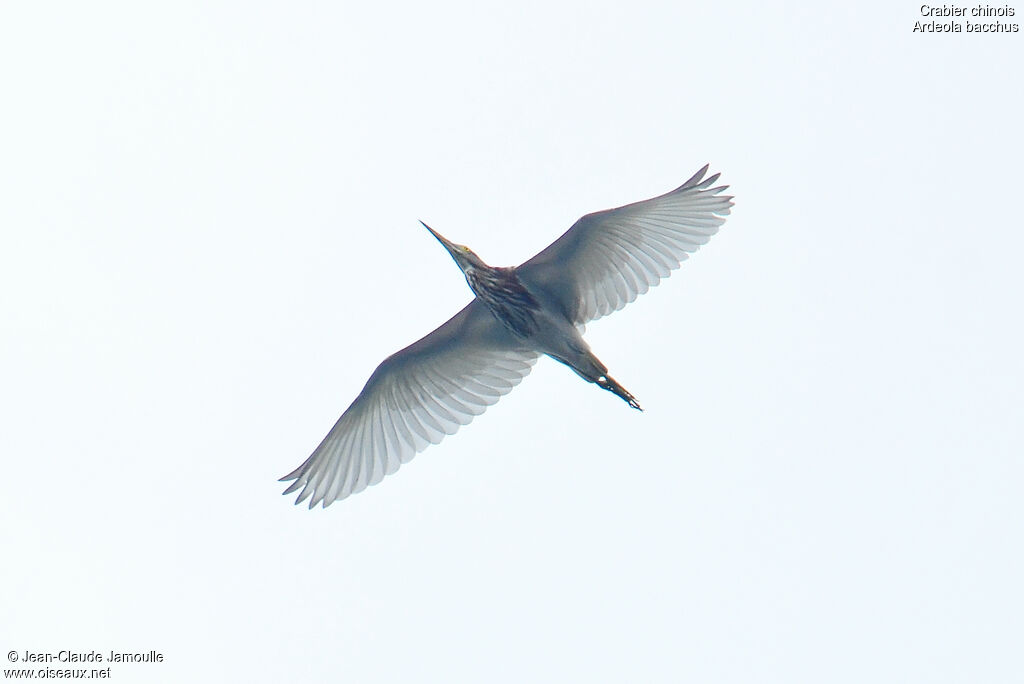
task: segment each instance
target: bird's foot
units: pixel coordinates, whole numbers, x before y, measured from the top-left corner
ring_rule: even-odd
[[[604,389],[609,391],[626,401],[629,406],[642,412],[643,410],[633,395],[629,392],[610,376],[606,375],[601,377],[596,381],[598,385]]]

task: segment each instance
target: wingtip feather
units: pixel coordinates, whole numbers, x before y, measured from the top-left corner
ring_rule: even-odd
[[[683,189],[691,187],[699,183],[708,170],[710,165],[711,164],[707,163],[677,189]]]

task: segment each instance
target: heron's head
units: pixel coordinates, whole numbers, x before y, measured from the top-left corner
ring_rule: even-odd
[[[480,257],[467,246],[454,243],[448,240],[434,230],[429,226],[421,221],[421,223],[445,248],[463,272],[467,273],[472,270],[488,267]]]

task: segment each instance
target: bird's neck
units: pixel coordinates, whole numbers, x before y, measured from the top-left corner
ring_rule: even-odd
[[[495,317],[517,336],[524,338],[531,336],[538,329],[535,314],[540,308],[537,301],[521,282],[514,268],[492,267],[466,269],[466,280],[473,291],[485,304]]]

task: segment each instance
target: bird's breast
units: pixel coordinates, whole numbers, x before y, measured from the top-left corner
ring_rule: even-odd
[[[467,275],[471,288],[497,319],[505,325],[512,333],[521,338],[533,337],[538,331],[538,315],[540,311],[540,305],[537,300],[521,282],[513,269],[498,268],[485,272],[478,271]]]

